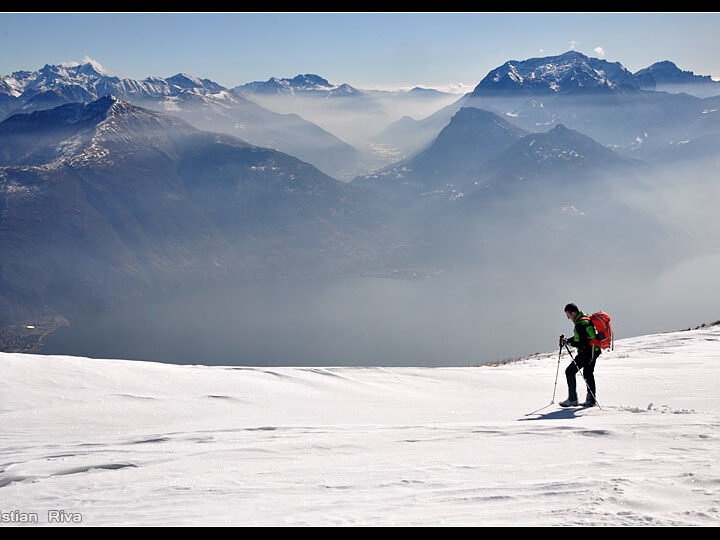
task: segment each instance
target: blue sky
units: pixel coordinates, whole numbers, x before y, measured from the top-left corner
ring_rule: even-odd
[[[621,63],[632,72],[664,59],[673,60],[679,67],[720,80],[720,13],[134,13],[0,13],[0,74],[5,75],[21,69],[36,70],[45,65],[93,58],[116,76],[140,79],[153,75],[165,77],[182,72],[210,79],[229,87],[274,76],[289,77],[302,73],[316,73],[335,83],[347,83],[360,88],[387,88],[416,86],[473,88],[489,71],[508,60],[559,54],[570,49]]]

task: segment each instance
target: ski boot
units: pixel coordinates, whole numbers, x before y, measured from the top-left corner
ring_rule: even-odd
[[[578,406],[578,400],[576,399],[569,398],[564,401],[563,401],[558,404],[562,407],[569,407]]]
[[[591,396],[587,396],[585,402],[584,402],[579,406],[584,407],[593,407],[597,405],[597,403],[595,399]]]

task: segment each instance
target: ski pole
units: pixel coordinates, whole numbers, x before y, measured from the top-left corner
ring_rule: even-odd
[[[537,410],[530,413],[525,414],[525,416],[529,416],[535,414],[540,411],[555,403],[554,401],[556,394],[557,381],[559,372],[559,368],[561,359],[562,351],[562,344],[563,346],[562,340],[564,337],[564,335],[561,335],[560,340],[560,347],[559,351],[557,368],[556,373],[555,384],[553,392],[553,395],[551,403]]]
[[[560,338],[559,342],[560,346],[556,371],[556,375],[552,399],[551,403],[553,405],[556,394],[556,390],[559,371],[560,364],[561,360],[562,350],[564,335],[561,335]]]
[[[577,370],[584,382],[588,391],[591,395],[595,401],[599,409],[602,410],[602,408],[597,400],[595,395],[589,387],[580,367],[577,364],[569,348],[566,343],[564,343],[565,347],[573,362]],[[594,356],[594,351],[593,355]]]

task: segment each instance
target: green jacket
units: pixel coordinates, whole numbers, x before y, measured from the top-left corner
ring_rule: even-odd
[[[568,340],[569,344],[576,348],[580,351],[590,349],[592,346],[594,359],[601,354],[601,350],[598,346],[593,347],[590,343],[590,340],[596,339],[595,329],[587,314],[581,311],[574,319],[574,336]]]

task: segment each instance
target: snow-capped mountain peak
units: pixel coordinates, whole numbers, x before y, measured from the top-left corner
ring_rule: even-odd
[[[289,95],[309,95],[332,96],[355,95],[362,93],[353,87],[345,83],[338,85],[331,84],[328,80],[318,75],[312,74],[300,74],[292,78],[284,78],[272,77],[266,81],[257,81],[244,84],[233,89],[240,93],[274,95],[272,94]]]
[[[172,87],[176,87],[177,89],[194,91],[202,93],[218,93],[226,90],[224,87],[208,79],[202,79],[198,77],[184,73],[179,73],[164,80],[168,84]]]
[[[112,96],[107,95],[90,103],[72,103],[51,109],[34,112],[30,114],[16,114],[0,124],[0,144],[4,151],[0,165],[13,164],[25,166],[55,166],[60,165],[83,166],[100,163],[114,155],[131,155],[137,149],[147,145],[147,137],[156,139],[167,131],[184,132],[193,131],[190,126],[181,120],[136,106]]]
[[[290,81],[291,85],[296,88],[305,88],[309,89],[326,88],[332,88],[333,86],[326,79],[314,74],[306,74],[302,75],[298,75]]]
[[[511,60],[493,70],[478,84],[473,93],[475,95],[482,95],[502,93],[541,94],[562,94],[582,92],[604,92],[622,90],[634,90],[640,87],[631,73],[619,63],[611,63],[607,61],[588,57],[576,51],[569,51],[557,56],[534,58],[522,61]]]
[[[15,98],[29,99],[48,92],[63,95],[71,93],[77,98],[71,101],[89,102],[108,94],[115,95],[124,98],[131,96],[149,97],[161,95],[172,96],[188,92],[204,95],[219,93],[228,89],[212,81],[183,73],[179,73],[166,79],[159,77],[149,77],[141,81],[120,78],[110,75],[97,61],[89,61],[83,64],[69,63],[57,65],[46,65],[36,72],[18,71],[7,77],[0,77],[0,91]]]
[[[184,73],[179,73],[175,75],[166,79],[167,81],[180,87],[189,88],[198,88],[203,87],[203,81],[198,78],[188,74]]]

